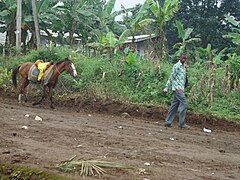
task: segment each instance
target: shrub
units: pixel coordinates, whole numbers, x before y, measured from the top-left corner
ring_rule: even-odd
[[[6,68],[5,68],[1,66],[0,67],[0,89],[4,91],[5,91],[12,86],[10,84],[11,80],[11,71]]]

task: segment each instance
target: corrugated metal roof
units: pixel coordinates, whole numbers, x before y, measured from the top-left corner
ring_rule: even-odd
[[[142,35],[134,36],[135,40],[135,42],[139,42],[152,38],[156,37],[156,35],[154,34],[148,35],[150,34],[146,35]],[[127,43],[131,43],[132,42],[132,38],[134,37],[131,36],[127,38],[129,39],[128,40],[124,42]]]

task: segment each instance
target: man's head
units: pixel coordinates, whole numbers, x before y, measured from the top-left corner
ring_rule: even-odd
[[[180,61],[184,64],[188,59],[186,54],[185,53],[181,53],[180,56]]]

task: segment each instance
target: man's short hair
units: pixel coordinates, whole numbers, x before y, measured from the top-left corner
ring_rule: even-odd
[[[182,52],[180,55],[180,58],[182,56],[187,57],[186,53]]]
[[[187,54],[183,52],[180,54],[180,58],[188,59],[187,55],[185,55]]]

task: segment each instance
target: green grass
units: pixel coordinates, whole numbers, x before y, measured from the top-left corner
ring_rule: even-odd
[[[5,163],[0,163],[0,176],[1,180],[5,180],[20,179],[33,179],[52,180],[66,180],[70,178],[67,178],[61,177],[58,175],[40,170],[38,170],[30,168],[24,166],[16,165]]]

